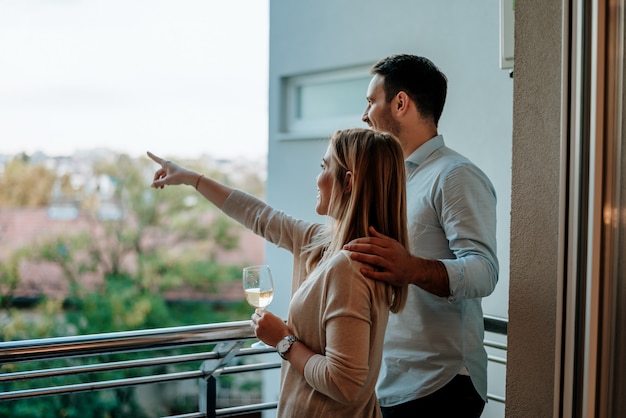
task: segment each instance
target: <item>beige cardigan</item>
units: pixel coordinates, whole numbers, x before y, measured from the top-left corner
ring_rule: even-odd
[[[305,273],[305,258],[300,256],[302,251],[322,225],[295,219],[240,191],[234,191],[225,202],[222,211],[268,241],[293,253],[294,259],[291,300],[287,322],[289,327],[300,340],[316,353],[306,364],[303,376],[284,360],[281,373],[281,390],[278,409],[278,417],[316,418],[323,417],[381,417],[380,409],[375,394],[375,386],[380,368],[384,334],[388,318],[392,292],[391,287],[385,283],[366,279],[359,272],[361,264],[350,259],[346,252],[342,251],[327,262],[317,268],[307,277]]]

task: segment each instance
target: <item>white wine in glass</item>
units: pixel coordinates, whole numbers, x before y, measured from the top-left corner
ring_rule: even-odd
[[[264,308],[269,305],[273,298],[273,290],[270,290],[258,288],[249,288],[245,290],[245,296],[248,303],[252,306],[259,308]]]
[[[271,272],[268,265],[257,265],[243,268],[243,286],[247,302],[254,307],[263,309],[269,305],[273,298],[274,292],[274,287]],[[268,348],[270,346],[260,341],[251,345],[254,348]]]
[[[273,298],[274,288],[271,272],[268,265],[261,265],[257,266],[244,267],[243,271],[243,286],[247,302],[252,306],[258,308],[264,308],[269,305]]]

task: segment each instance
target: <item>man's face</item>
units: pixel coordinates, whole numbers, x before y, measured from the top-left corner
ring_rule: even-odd
[[[366,97],[368,104],[361,119],[373,129],[380,131],[388,132],[398,136],[399,132],[399,126],[391,111],[391,106],[394,100],[387,102],[384,89],[384,77],[375,73],[369,84]]]

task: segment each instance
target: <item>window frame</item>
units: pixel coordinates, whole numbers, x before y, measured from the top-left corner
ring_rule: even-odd
[[[304,88],[318,84],[337,82],[348,82],[367,78],[367,84],[371,78],[371,64],[333,70],[329,70],[283,77],[282,81],[281,126],[279,139],[298,139],[325,136],[336,130],[351,127],[356,127],[363,123],[361,118],[366,106],[366,84],[362,93],[362,110],[355,114],[307,119],[300,118],[297,114],[301,98],[298,93]]]

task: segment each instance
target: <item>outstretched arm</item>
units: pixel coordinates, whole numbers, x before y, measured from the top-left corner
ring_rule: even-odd
[[[362,268],[360,273],[369,278],[384,281],[399,286],[406,284],[413,284],[437,296],[446,297],[450,295],[449,280],[447,270],[441,261],[427,259],[411,255],[405,247],[396,240],[376,231],[373,227],[369,227],[371,237],[357,238],[345,245],[344,249],[350,251],[350,258],[368,264],[373,268]]]
[[[155,172],[152,187],[157,188],[162,188],[167,185],[178,185],[182,184],[189,185],[196,188],[205,198],[220,208],[231,193],[233,189],[201,174],[180,166],[170,161],[161,158],[147,151],[147,156],[160,165],[161,167]]]

